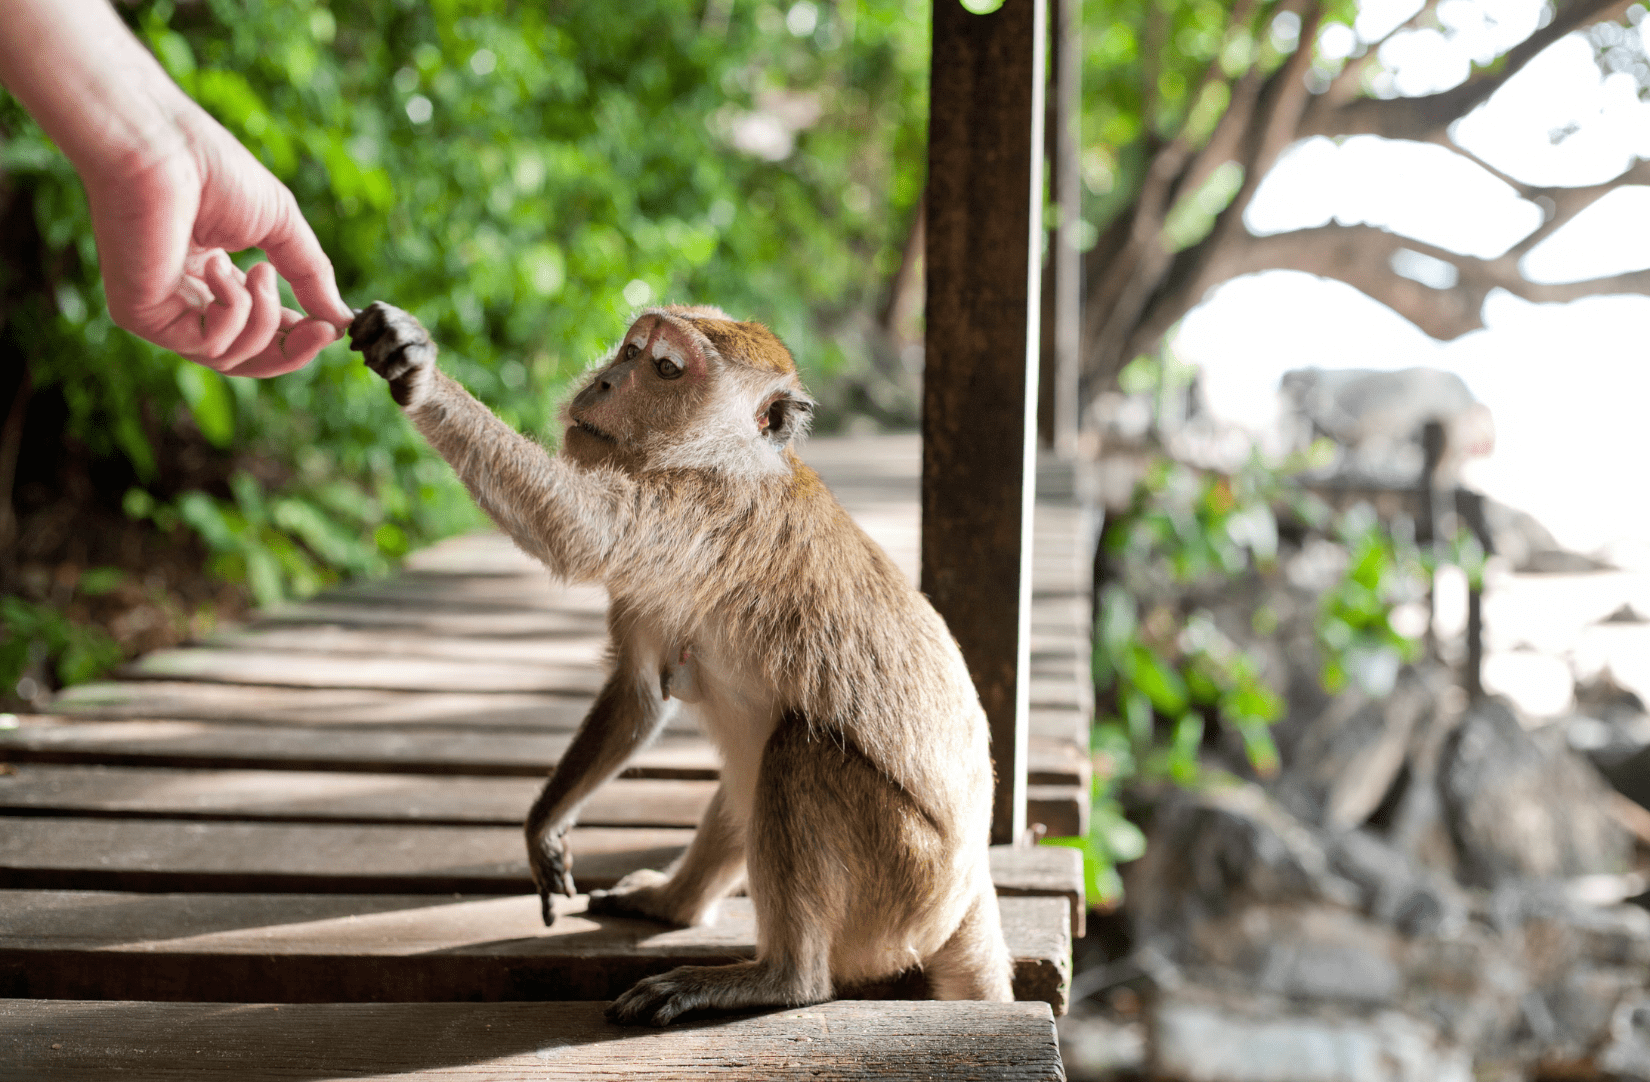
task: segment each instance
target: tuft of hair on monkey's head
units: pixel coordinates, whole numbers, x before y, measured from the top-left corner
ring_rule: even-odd
[[[608,464],[632,471],[680,468],[714,468],[745,475],[790,473],[796,462],[788,447],[805,435],[815,406],[800,380],[794,359],[779,337],[760,322],[736,320],[717,307],[677,305],[646,310],[635,320],[607,362],[594,373],[566,407],[566,454],[586,464]]]

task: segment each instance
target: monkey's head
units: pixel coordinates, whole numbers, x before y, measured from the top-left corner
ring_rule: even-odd
[[[565,453],[583,464],[607,463],[633,471],[674,468],[720,468],[742,473],[776,473],[789,470],[786,448],[807,429],[815,405],[800,383],[793,358],[778,337],[760,323],[737,321],[716,307],[671,306],[646,310],[630,327],[611,359],[590,378],[565,409]]]

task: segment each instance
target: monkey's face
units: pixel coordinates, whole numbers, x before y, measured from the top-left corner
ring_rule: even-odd
[[[675,306],[647,311],[630,327],[611,360],[593,375],[566,408],[566,453],[583,464],[607,463],[631,470],[679,467],[729,467],[767,472],[783,468],[782,449],[806,428],[813,406],[798,380],[792,358],[779,339],[759,323],[737,322],[717,308]]]

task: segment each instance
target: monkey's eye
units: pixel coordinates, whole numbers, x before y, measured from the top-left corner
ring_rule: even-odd
[[[640,347],[634,343],[627,343],[624,347],[622,353],[623,360],[628,361],[633,360],[640,352]]]
[[[667,357],[661,357],[656,362],[656,368],[661,378],[668,380],[678,379],[683,373],[683,368],[673,360]]]

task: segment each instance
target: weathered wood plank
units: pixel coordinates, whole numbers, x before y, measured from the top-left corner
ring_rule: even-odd
[[[237,1082],[252,1078],[464,1079],[468,1082],[503,1082],[529,1078],[553,1082],[631,1082],[640,1077],[692,1082],[852,1082],[872,1078],[900,1082],[945,1082],[986,1078],[1014,1082],[1054,1082],[1065,1078],[1048,1007],[1038,1003],[835,1002],[799,1009],[685,1023],[661,1030],[614,1027],[602,1019],[603,1003],[254,1005],[0,1002],[0,1078],[8,1082],[75,1082],[119,1076],[197,1082]]]
[[[1071,933],[1074,938],[1084,936],[1086,928],[1085,882],[1081,853],[1065,846],[992,846],[990,852],[992,877],[1000,897],[1059,896],[1066,899],[1070,913]]]
[[[606,678],[600,666],[588,664],[520,664],[382,655],[344,655],[277,650],[195,647],[156,651],[120,667],[116,675],[129,680],[159,679],[254,685],[452,692],[497,692],[596,693]]]
[[[0,887],[15,889],[56,889],[297,893],[513,893],[533,890],[520,829],[515,827],[437,827],[410,825],[336,825],[13,816],[6,818],[0,836]],[[691,829],[578,827],[569,836],[576,882],[583,888],[606,887],[637,868],[664,868],[688,845]]]
[[[263,770],[202,771],[161,768],[23,764],[0,778],[0,814],[58,815],[164,819],[223,820],[259,822],[519,826],[541,786],[541,779]],[[712,781],[617,778],[600,788],[581,809],[580,823],[587,826],[694,827],[718,785]]]
[[[82,722],[39,716],[25,718],[18,729],[0,731],[0,762],[77,764],[234,769],[275,769],[542,777],[559,758],[571,737],[566,733],[330,728],[322,732],[312,728],[214,724],[209,722],[147,720]],[[719,760],[711,744],[702,737],[670,731],[631,759],[622,776],[715,779],[719,774]],[[1033,739],[1031,775],[1037,784],[1086,784],[1088,761],[1067,736]]]
[[[159,719],[304,726],[378,726],[408,729],[432,728],[572,731],[580,723],[592,701],[589,696],[533,693],[459,693],[391,691],[364,689],[288,688],[158,681],[105,681],[67,688],[54,699],[53,710],[74,719]],[[692,721],[679,714],[688,730],[694,728]]]
[[[502,609],[488,606],[451,604],[438,606],[411,600],[401,603],[381,601],[363,602],[323,595],[303,602],[283,604],[258,611],[256,626],[297,625],[332,625],[462,636],[524,636],[583,635],[604,631],[606,619],[600,614],[542,609]]]
[[[0,761],[232,769],[275,769],[544,777],[572,739],[568,733],[505,733],[461,730],[407,731],[223,725],[194,721],[63,722],[56,718],[30,717],[17,729],[0,732]],[[701,737],[668,733],[632,758],[622,776],[715,779],[720,766],[712,746]]]
[[[432,826],[417,824],[350,824],[10,816],[0,820],[0,886],[16,889],[57,889],[265,891],[275,893],[514,893],[532,890],[521,832],[517,826]],[[688,842],[692,831],[683,828],[579,826],[569,835],[576,881],[584,888],[605,887],[638,867],[664,868]],[[1069,862],[1071,849],[993,847],[992,876],[1005,895],[1057,895],[1080,907],[1082,876]]]
[[[255,624],[220,632],[201,643],[198,648],[302,655],[321,654],[356,657],[429,658],[443,661],[536,666],[573,666],[604,671],[607,636],[602,632],[566,635],[504,636],[444,635],[435,631],[410,632],[379,629],[370,631],[333,624],[300,627],[284,624],[265,626]]]
[[[728,898],[712,925],[677,929],[646,920],[584,915],[585,897],[556,900],[558,919],[550,929],[540,923],[537,897],[252,896],[10,891],[0,894],[0,995],[31,998],[197,1000],[298,1002],[611,999],[642,977],[684,964],[715,964],[755,956],[755,918],[748,898]],[[1065,1009],[1070,946],[1063,898],[1005,897],[1000,900],[1004,934],[1015,962],[1015,998],[1048,1002],[1058,1014]],[[928,994],[919,973],[859,993],[912,999]]]

